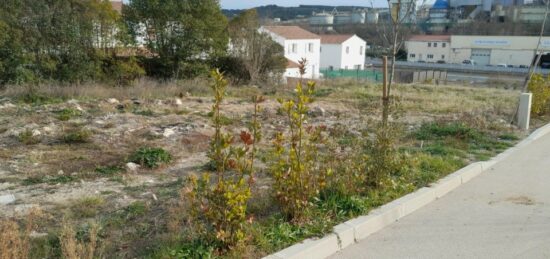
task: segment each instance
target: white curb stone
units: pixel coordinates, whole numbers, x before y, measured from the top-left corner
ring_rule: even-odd
[[[344,223],[343,223],[334,227],[333,232],[337,235],[339,243],[339,249],[343,249],[347,247],[355,242],[355,232],[354,227],[348,224]]]
[[[435,191],[435,195],[437,199],[441,198],[442,197],[456,188],[462,184],[462,178],[461,176],[454,173],[440,180],[432,187]]]
[[[482,173],[484,169],[484,165],[482,163],[478,162],[478,163],[471,164],[463,168],[458,171],[457,172],[461,179],[461,183],[463,184],[469,181]],[[488,166],[491,164],[487,164]]]
[[[308,239],[298,244],[285,249],[274,254],[276,257],[292,259],[320,259],[325,258],[333,254],[339,250],[338,242],[338,238],[335,234],[331,233],[323,238],[315,240],[311,239]]]
[[[397,200],[401,202],[402,210],[401,217],[408,215],[424,206],[428,204],[436,199],[435,191],[431,188],[424,187]]]
[[[363,239],[385,227],[385,225],[381,222],[381,218],[377,215],[368,214],[370,215],[363,216],[350,220],[344,223],[353,226],[355,239],[356,242]]]

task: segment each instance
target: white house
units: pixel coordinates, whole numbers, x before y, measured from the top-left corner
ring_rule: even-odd
[[[418,61],[431,63],[440,62],[450,63],[451,55],[451,36],[447,35],[414,35],[405,42],[405,46],[408,52],[407,60],[410,62],[418,62]]]
[[[305,78],[315,79],[319,77],[320,61],[320,49],[321,41],[319,36],[297,26],[262,26],[259,31],[268,33],[274,41],[278,43],[284,47],[285,56],[288,60],[288,64],[284,77],[299,77],[299,72],[297,66],[298,62],[303,59],[307,59]]]
[[[321,35],[321,68],[326,69],[364,69],[365,59],[365,53],[367,46],[367,42],[356,35]]]

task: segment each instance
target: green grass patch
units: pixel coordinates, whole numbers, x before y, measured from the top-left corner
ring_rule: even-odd
[[[18,140],[22,143],[26,145],[31,145],[39,143],[41,141],[39,137],[34,135],[32,130],[28,129],[25,130],[18,134]]]
[[[65,132],[63,136],[62,135],[62,140],[64,143],[71,144],[77,144],[86,143],[90,141],[90,137],[92,136],[92,132],[88,130],[80,128],[75,128],[77,129],[71,129]]]
[[[61,175],[57,176],[53,176],[33,177],[29,177],[23,180],[22,184],[26,186],[39,184],[46,183],[53,185],[58,184],[64,184],[76,181],[77,179],[76,177],[68,175]]]
[[[55,112],[57,115],[57,119],[63,121],[67,121],[75,117],[77,117],[82,116],[82,112],[76,109],[70,108],[65,108],[61,110]]]
[[[114,176],[119,174],[125,170],[122,167],[118,166],[103,166],[101,167],[97,167],[95,170],[97,173],[103,176]]]
[[[156,168],[164,164],[168,163],[172,161],[172,156],[165,150],[161,148],[141,147],[131,155],[129,161],[136,163],[151,169]]]

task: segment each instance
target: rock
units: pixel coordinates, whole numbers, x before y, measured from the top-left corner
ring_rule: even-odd
[[[141,105],[141,103],[138,98],[132,98],[131,101],[132,101],[134,105]]]
[[[0,198],[0,205],[6,205],[15,202],[16,200],[15,196],[12,194],[8,194],[6,195],[1,195]]]
[[[177,106],[182,106],[183,105],[183,101],[179,98],[177,98],[174,100],[174,104]]]
[[[34,137],[42,135],[41,134],[41,132],[39,130],[35,129],[33,131],[32,129],[32,134]]]
[[[191,94],[188,92],[186,92],[185,95],[187,97],[191,97]]]
[[[78,104],[78,101],[74,99],[70,99],[72,100],[67,101],[67,103],[72,104]]]
[[[166,128],[163,133],[163,136],[167,138],[175,134],[176,132],[171,128]]]
[[[75,107],[75,109],[81,112],[85,111],[84,110],[80,105],[76,104]]]
[[[141,166],[137,164],[132,162],[130,162],[126,164],[126,167],[128,171],[132,172],[136,172],[140,167]]]
[[[16,107],[14,104],[7,102],[9,103],[6,103],[2,105],[0,105],[0,109],[6,109]]]
[[[118,104],[117,106],[116,104],[116,109],[120,110],[121,111],[125,109],[125,106],[122,104]]]
[[[48,233],[43,233],[37,232],[33,230],[29,235],[30,238],[39,238],[43,237],[48,236]]]
[[[325,109],[321,107],[317,106],[318,107],[314,107],[310,112],[311,116],[318,117],[324,117],[326,113]]]
[[[110,98],[106,100],[108,101],[107,102],[111,104],[117,104],[120,102],[115,98]]]
[[[56,173],[59,175],[64,175],[64,171],[62,170],[60,170]]]

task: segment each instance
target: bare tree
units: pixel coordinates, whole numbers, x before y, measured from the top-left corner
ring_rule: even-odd
[[[402,48],[404,44],[409,31],[412,30],[406,25],[410,24],[414,24],[417,2],[416,0],[387,0],[388,6],[390,9],[388,21],[383,21],[378,27],[378,33],[387,47],[388,45],[388,51],[390,62],[389,80],[387,88],[387,92],[383,95],[389,97],[391,95],[391,91],[395,76],[395,64],[398,51]],[[372,0],[371,2],[372,9],[374,8]],[[423,5],[425,0],[422,0],[421,6]]]

